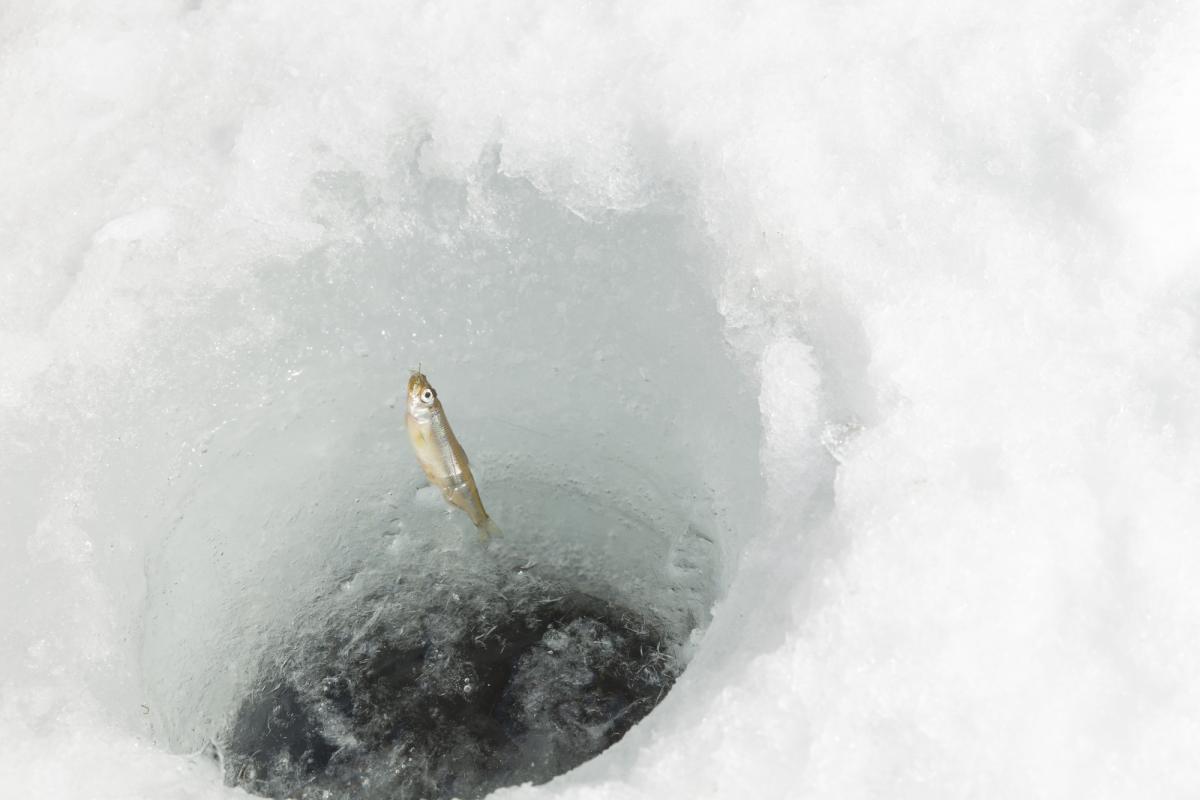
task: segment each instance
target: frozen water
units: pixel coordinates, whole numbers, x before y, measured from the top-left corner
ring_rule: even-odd
[[[0,797],[234,798],[204,746],[222,735],[265,664],[326,641],[329,620],[351,620],[399,578],[438,575],[468,587],[488,557],[507,575],[530,561],[529,574],[657,619],[682,674],[658,707],[604,754],[543,786],[500,789],[499,797],[1194,796],[1200,789],[1200,591],[1194,578],[1200,505],[1198,150],[1200,10],[1167,2],[756,4],[291,4],[206,2],[9,5],[0,19],[0,473]],[[420,500],[396,405],[405,371],[421,359],[441,393],[505,540],[484,552],[462,520]],[[513,680],[538,685],[548,641],[537,640]],[[569,621],[542,634],[592,652]],[[535,690],[511,714],[527,721],[544,716]],[[592,721],[567,714],[580,737]]]
[[[730,422],[726,411],[751,402],[730,358],[722,353],[718,316],[671,279],[693,275],[678,219],[647,214],[590,223],[487,168],[473,186],[423,185],[420,192],[464,195],[431,219],[422,204],[404,238],[312,257],[310,268],[329,273],[357,272],[350,285],[374,283],[330,354],[306,355],[263,394],[255,390],[238,415],[207,430],[165,492],[148,558],[141,658],[149,721],[163,744],[188,752],[224,739],[246,694],[260,694],[264,659],[305,665],[296,690],[321,683],[330,666],[304,657],[305,643],[324,639],[332,618],[350,627],[365,623],[349,615],[384,594],[395,599],[391,628],[452,623],[452,630],[423,638],[443,643],[463,640],[462,619],[504,626],[509,615],[481,605],[505,588],[506,570],[521,570],[635,612],[661,630],[657,641],[682,663],[691,634],[706,626],[723,574],[716,542],[730,524],[730,508],[746,507],[754,495],[734,496],[732,485],[754,487],[756,416]],[[484,551],[468,521],[425,492],[403,428],[403,386],[408,370],[426,351],[464,365],[445,383],[426,365],[471,456],[488,508],[505,532]],[[328,328],[314,324],[335,304],[324,281],[289,286],[279,316],[308,347],[327,348]],[[611,306],[560,318],[548,339],[544,309],[579,303],[592,280],[609,294]],[[491,287],[448,308],[441,297],[460,294],[469,272],[450,254],[465,251]],[[387,330],[408,307],[419,344],[360,343]],[[444,588],[471,603],[466,609],[431,611],[425,602]],[[443,790],[492,785],[500,777],[439,781],[440,766],[427,784]],[[730,461],[705,465],[690,437],[722,450]],[[484,231],[470,218],[482,206],[500,209],[508,223],[491,213]],[[476,314],[493,332],[482,338],[460,315]],[[644,712],[644,694],[630,681],[628,702]],[[405,267],[431,271],[429,280],[413,285]],[[672,328],[647,339],[638,332],[674,320]],[[574,756],[550,753],[536,759],[570,765]],[[682,429],[659,422],[670,413],[687,422]],[[474,397],[484,414],[458,413]],[[491,338],[517,346],[494,353]],[[275,277],[264,292],[277,292],[286,280]],[[710,342],[711,348],[685,348],[687,340]],[[263,783],[277,794],[293,783]],[[505,590],[505,608],[523,594]],[[588,277],[586,264],[610,265]],[[366,750],[395,743],[378,737]],[[524,779],[548,778],[541,768]]]

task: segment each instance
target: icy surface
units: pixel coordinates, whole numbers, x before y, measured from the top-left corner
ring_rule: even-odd
[[[348,597],[404,570],[405,547],[427,535],[432,558],[469,557],[470,529],[421,498],[395,404],[407,369],[422,359],[471,453],[485,498],[507,535],[499,557],[532,561],[590,594],[642,605],[664,620],[685,671],[659,707],[602,756],[543,786],[501,789],[499,797],[1193,796],[1200,792],[1200,538],[1200,226],[1200,18],[1192,4],[1161,2],[595,4],[211,3],[10,4],[0,14],[0,630],[0,797],[235,798],[203,750],[273,644],[283,649],[317,598]]]

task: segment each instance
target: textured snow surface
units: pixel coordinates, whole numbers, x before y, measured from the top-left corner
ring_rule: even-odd
[[[11,3],[0,12],[0,740],[0,798],[237,798],[200,749],[258,658],[323,591],[342,601],[390,569],[402,575],[413,519],[438,520],[442,558],[470,558],[471,530],[420,495],[397,404],[409,368],[422,359],[472,457],[485,499],[508,536],[499,552],[646,608],[667,623],[686,670],[658,708],[606,753],[545,786],[501,789],[496,797],[1186,797],[1200,793],[1200,218],[1200,11],[1184,2],[568,3]]]

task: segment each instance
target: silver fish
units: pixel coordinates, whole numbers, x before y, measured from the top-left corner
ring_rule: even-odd
[[[430,483],[440,489],[446,501],[466,512],[479,531],[482,538],[499,533],[499,529],[488,515],[481,501],[468,459],[450,426],[436,391],[429,383],[425,375],[418,370],[409,379],[407,392],[406,423],[409,437],[420,464]]]

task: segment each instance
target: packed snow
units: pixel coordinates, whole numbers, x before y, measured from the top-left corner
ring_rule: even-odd
[[[0,798],[245,798],[213,755],[236,738],[236,719],[267,662],[319,677],[320,633],[334,625],[343,653],[355,653],[360,633],[426,602],[455,618],[487,619],[511,580],[563,587],[621,612],[545,622],[513,674],[509,717],[527,726],[567,706],[566,735],[595,746],[601,705],[573,694],[641,635],[632,610],[662,646],[661,702],[604,753],[544,784],[501,787],[493,797],[1182,797],[1200,794],[1200,401],[1200,9],[1179,2],[563,3],[66,2],[7,5],[0,18]],[[403,432],[403,383],[419,362],[439,391],[503,538],[487,548],[426,489]]]

